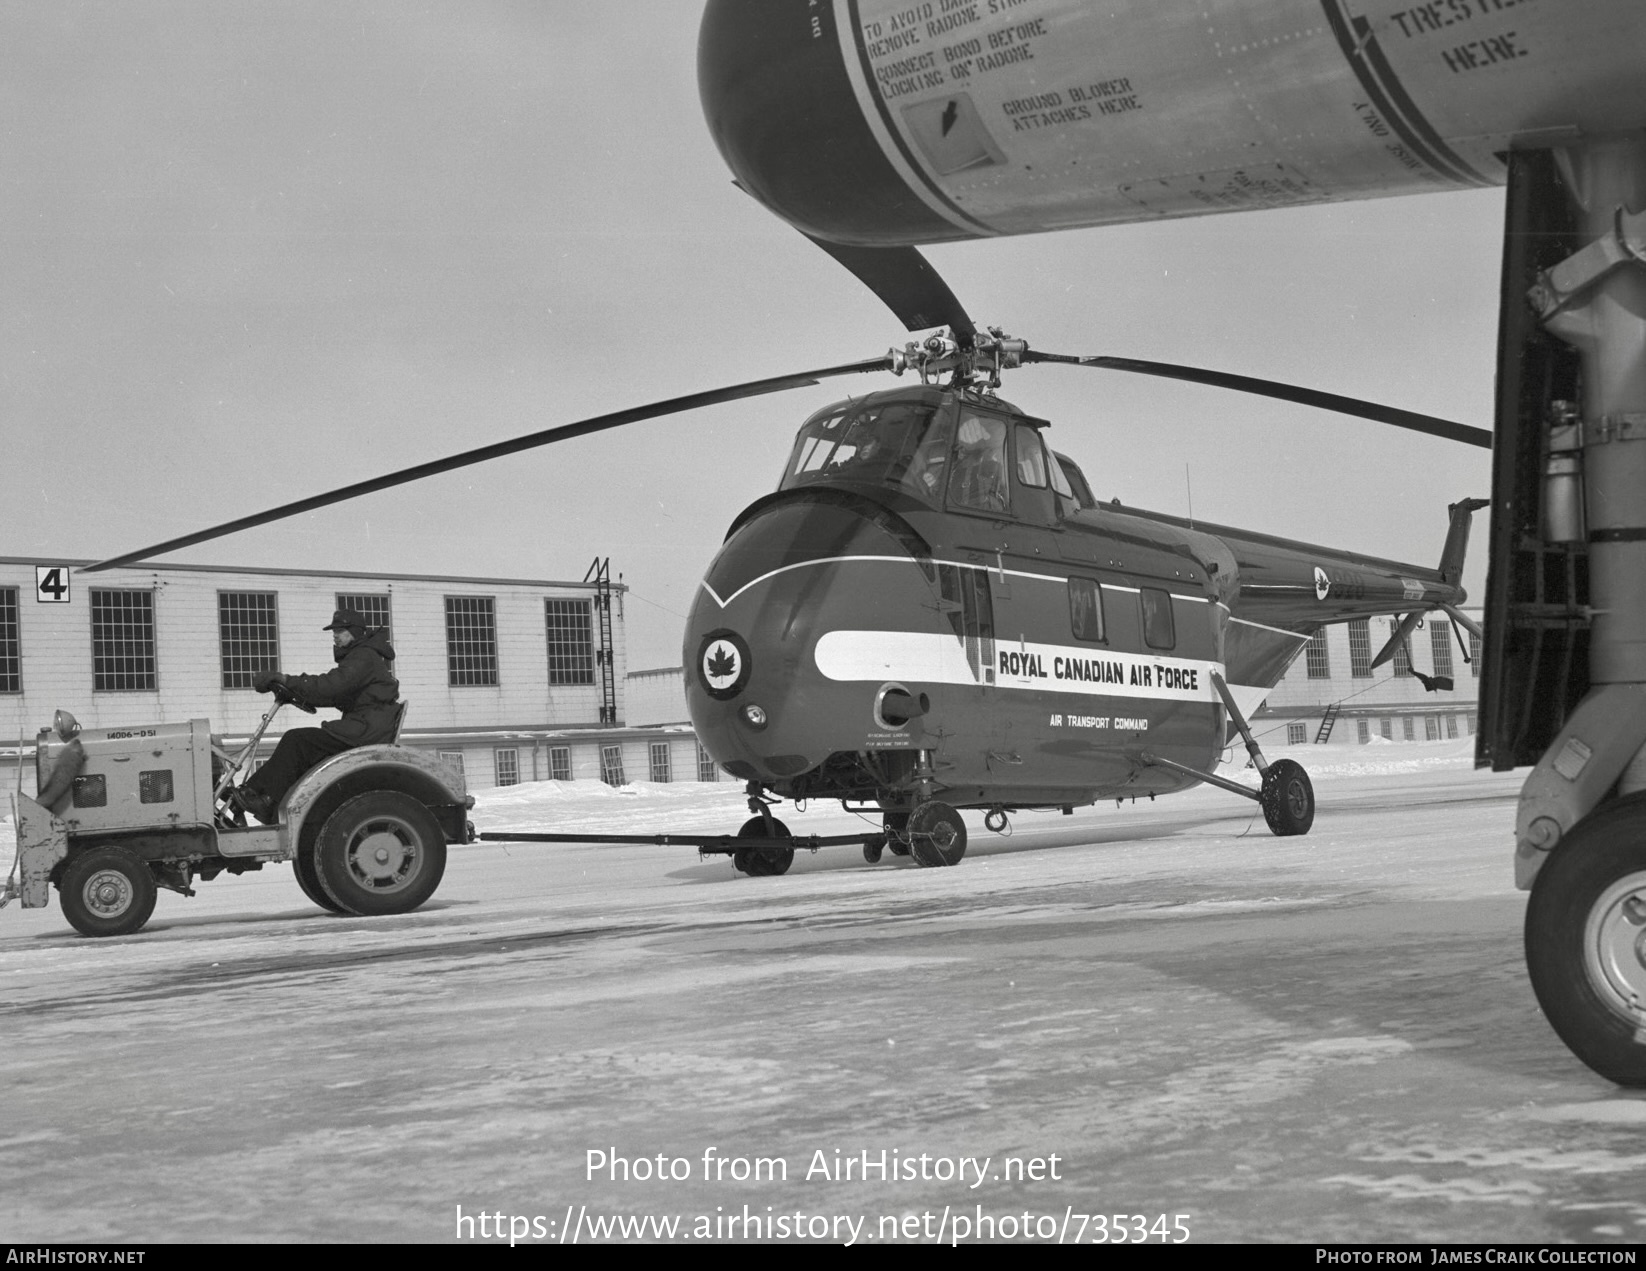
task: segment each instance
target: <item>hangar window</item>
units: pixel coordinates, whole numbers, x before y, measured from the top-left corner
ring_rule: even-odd
[[[517,748],[499,748],[494,750],[494,767],[495,785],[500,786],[511,786],[520,783],[519,766],[519,753]]]
[[[1480,674],[1480,665],[1482,650],[1482,642],[1480,636],[1470,632],[1469,637],[1471,668],[1471,675],[1477,679]]]
[[[1397,677],[1405,677],[1409,678],[1413,675],[1409,651],[1409,639],[1400,642],[1395,651],[1393,659],[1393,674]],[[1391,618],[1391,627],[1398,627],[1399,618]]]
[[[570,782],[573,778],[571,760],[571,752],[569,747],[549,747],[550,780]]]
[[[1437,676],[1453,677],[1452,647],[1452,625],[1445,621],[1435,621],[1430,624],[1431,649],[1433,661],[1433,674]]]
[[[1165,650],[1175,647],[1175,631],[1172,608],[1172,599],[1169,593],[1158,589],[1144,588],[1139,592],[1142,608],[1144,642],[1150,648]]]
[[[1360,719],[1356,721],[1357,731],[1357,740],[1359,744],[1367,744],[1370,738],[1369,727],[1369,721],[1365,719]]]
[[[1313,635],[1305,648],[1306,670],[1308,679],[1329,679],[1331,675],[1326,630],[1322,628]]]
[[[499,682],[495,614],[495,603],[493,597],[449,596],[445,598],[449,685],[454,686],[496,686]]]
[[[626,783],[620,746],[614,745],[601,746],[602,780],[612,787],[621,787]]]
[[[671,765],[670,748],[668,742],[651,742],[649,748],[650,781],[658,783],[667,783],[671,781]]]
[[[594,683],[594,656],[590,602],[578,600],[545,599],[545,605],[549,685],[589,685]]]
[[[1370,678],[1372,674],[1370,665],[1371,657],[1369,619],[1361,618],[1348,622],[1348,631],[1351,666],[1351,677],[1356,678]]]
[[[354,609],[366,619],[368,629],[391,628],[391,597],[389,593],[336,593],[334,606],[339,609]]]
[[[1302,723],[1289,723],[1287,727],[1288,746],[1294,746],[1306,744],[1307,740],[1307,726]]]
[[[1072,632],[1076,639],[1094,642],[1106,641],[1101,589],[1097,581],[1072,576],[1068,582],[1068,589]]]
[[[1404,717],[1402,721],[1403,733],[1403,739],[1407,741],[1415,740],[1415,721],[1413,717],[1409,715]]]
[[[700,743],[697,747],[697,781],[702,782],[717,782],[719,778],[717,764]]]
[[[221,684],[224,689],[251,689],[256,672],[277,670],[279,663],[277,595],[272,592],[218,592]]]
[[[154,691],[157,685],[156,649],[153,592],[148,590],[92,589],[90,595],[94,691]]]
[[[19,618],[19,590],[15,588],[0,588],[0,693],[16,693],[21,691],[20,623]]]
[[[463,751],[437,751],[436,756],[439,761],[460,776],[465,775],[464,756]]]

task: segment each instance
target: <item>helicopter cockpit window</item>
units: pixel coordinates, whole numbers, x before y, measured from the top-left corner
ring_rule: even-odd
[[[1007,512],[1009,505],[1006,422],[1000,419],[963,410],[956,433],[954,471],[950,480],[949,493],[951,505],[980,511]]]
[[[1038,488],[1045,488],[1048,484],[1046,455],[1039,433],[1035,428],[1020,424],[1016,429],[1017,480],[1023,485]]]
[[[935,444],[937,454],[947,455],[948,436],[941,424],[933,427],[934,406],[923,402],[897,401],[848,406],[815,416],[800,429],[781,488],[785,490],[824,479],[904,486],[918,493],[930,494],[930,488],[918,484],[926,467],[926,452]]]

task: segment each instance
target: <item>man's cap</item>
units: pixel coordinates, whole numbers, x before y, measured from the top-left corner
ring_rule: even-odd
[[[351,609],[336,609],[334,613],[332,620],[323,630],[330,631],[358,628],[363,632],[368,624],[366,618],[359,611]]]

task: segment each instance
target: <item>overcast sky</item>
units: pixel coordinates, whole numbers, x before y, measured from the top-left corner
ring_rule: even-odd
[[[878,354],[909,336],[852,277],[731,185],[697,105],[695,50],[699,5],[682,0],[415,3],[27,0],[0,6],[0,419],[6,463],[0,554],[72,558],[109,555],[442,454],[661,397]],[[974,315],[1048,350],[1170,360],[1283,379],[1490,427],[1501,190],[1206,218],[952,245],[928,251]],[[602,555],[632,588],[627,610],[631,669],[678,664],[682,617],[731,517],[775,484],[798,422],[835,396],[897,382],[882,376],[682,415],[496,462],[176,553],[179,562],[575,580]],[[1448,501],[1490,492],[1487,452],[1215,390],[1068,367],[1021,370],[1003,394],[1053,424],[1053,444],[1081,462],[1100,497],[1181,513],[1207,519],[1424,564],[1438,562]],[[1484,517],[1465,582],[1484,599]]]

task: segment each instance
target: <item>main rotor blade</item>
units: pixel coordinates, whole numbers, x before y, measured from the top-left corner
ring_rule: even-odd
[[[1360,399],[1304,388],[1275,381],[1179,365],[1119,357],[1048,354],[1031,350],[1022,355],[1023,362],[1061,363],[1133,372],[1223,388],[1297,403],[1369,420],[1488,449],[1492,446],[1492,431]]]
[[[950,328],[962,344],[969,344],[976,331],[963,306],[934,267],[913,247],[851,247],[807,235],[808,239],[843,265],[881,299],[911,332],[941,326]]]
[[[829,377],[891,369],[891,357],[884,357],[764,379],[670,399],[540,431],[410,467],[386,475],[356,483],[92,564],[81,569],[82,573],[96,572],[141,561],[147,558],[409,482],[552,443],[666,415],[793,388],[813,385]]]

